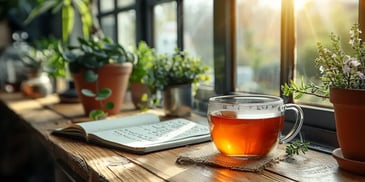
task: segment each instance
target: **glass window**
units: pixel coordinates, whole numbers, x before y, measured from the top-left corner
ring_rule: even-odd
[[[358,0],[296,0],[295,2],[295,10],[296,50],[296,75],[295,79],[296,83],[305,82],[319,82],[319,70],[315,67],[314,62],[317,55],[317,50],[316,43],[321,42],[325,46],[329,47],[330,41],[329,34],[332,32],[340,36],[341,40],[349,40],[349,32],[348,32],[352,25],[358,21]],[[320,105],[332,105],[327,101],[306,95],[305,95],[297,102],[299,102]],[[343,48],[349,50],[349,44],[345,41],[343,41]]]
[[[160,4],[155,6],[153,11],[154,15],[154,44],[157,52],[160,53],[173,53],[175,48],[177,47],[177,27],[176,6],[176,2],[168,2],[170,3],[166,3]]]
[[[236,26],[236,49],[237,54],[236,91],[253,92],[267,94],[279,95],[280,87],[280,42],[281,8],[281,0],[258,0],[254,1],[250,0],[237,0],[236,13],[237,13]]]
[[[114,8],[114,0],[100,0],[100,8],[101,12],[105,12],[112,11]]]
[[[125,7],[130,5],[135,4],[135,0],[118,0],[117,3],[118,7]]]
[[[105,16],[101,18],[101,26],[105,36],[108,37],[112,38],[114,41],[116,38],[116,36],[114,31],[115,27],[115,20],[114,15],[107,15],[109,16]]]
[[[214,61],[213,56],[213,0],[185,0],[184,3],[184,31],[184,49],[189,52],[190,55],[200,57],[204,65],[208,65],[211,69],[209,70],[213,71],[213,65]]]
[[[119,43],[124,46],[129,48],[137,46],[136,45],[136,17],[135,10],[130,10],[128,11],[124,11],[118,14],[118,43]]]

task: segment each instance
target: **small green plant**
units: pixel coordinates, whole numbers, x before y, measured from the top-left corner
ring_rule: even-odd
[[[158,90],[162,91],[166,89],[168,86],[184,84],[191,84],[189,83],[195,84],[201,81],[205,81],[209,80],[209,76],[207,75],[208,67],[201,64],[201,59],[194,57],[190,57],[188,53],[184,51],[180,51],[179,49],[175,49],[175,52],[171,55],[163,54],[158,56],[158,58],[153,64],[147,76],[147,82],[150,87],[152,87],[152,91],[155,92]]]
[[[305,154],[308,150],[308,149],[310,142],[302,142],[301,140],[298,140],[294,141],[290,143],[286,146],[286,153],[288,156],[299,155],[301,153]]]
[[[138,47],[137,48],[134,52],[137,57],[137,58],[133,63],[133,67],[132,72],[130,77],[130,81],[133,83],[144,83],[149,70],[152,66],[154,61],[157,59],[157,55],[154,49],[153,49],[146,44],[146,42],[142,41],[138,43]]]
[[[95,93],[91,90],[87,89],[82,89],[81,93],[86,96],[95,98],[96,101],[99,101],[100,105],[100,109],[94,110],[89,113],[89,117],[92,119],[100,119],[105,117],[108,115],[102,109],[110,109],[114,108],[114,102],[109,102],[104,105],[103,106],[101,101],[109,98],[112,93],[112,90],[108,88],[99,88],[97,70],[103,66],[107,64],[119,64],[134,61],[134,55],[124,49],[121,45],[113,43],[111,39],[105,38],[98,40],[91,39],[87,40],[83,38],[78,38],[79,44],[78,46],[70,46],[65,49],[60,45],[57,52],[60,59],[56,59],[56,61],[60,61],[56,64],[57,67],[53,70],[58,70],[59,67],[66,63],[71,73],[78,73],[84,70],[83,78],[86,82],[95,83]]]

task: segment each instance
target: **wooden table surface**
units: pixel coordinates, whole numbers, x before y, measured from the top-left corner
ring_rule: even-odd
[[[18,116],[21,121],[27,123],[47,149],[56,162],[70,173],[76,179],[82,179],[86,181],[261,181],[278,181],[282,182],[289,181],[365,181],[365,176],[356,175],[345,171],[339,168],[334,158],[330,155],[314,151],[310,151],[304,155],[296,156],[292,159],[279,162],[267,168],[263,172],[257,173],[236,171],[222,168],[215,168],[207,166],[195,165],[182,165],[176,164],[176,160],[180,153],[207,145],[211,145],[210,142],[142,155],[138,155],[112,149],[97,146],[72,139],[51,135],[51,131],[57,128],[63,127],[73,122],[80,122],[89,120],[83,114],[82,106],[79,104],[63,104],[59,103],[58,97],[54,95],[39,99],[34,99],[26,98],[20,94],[14,94],[0,93],[0,99],[8,108]],[[130,105],[125,105],[120,115],[123,116],[135,114],[140,111],[133,110]],[[205,118],[199,117],[192,117],[191,120],[206,120]]]

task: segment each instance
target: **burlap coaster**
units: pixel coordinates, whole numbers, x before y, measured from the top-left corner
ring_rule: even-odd
[[[201,148],[189,151],[181,154],[178,158],[176,162],[181,165],[196,164],[205,165],[215,167],[221,167],[230,169],[234,170],[252,172],[261,172],[262,170],[276,162],[278,162],[285,159],[285,151],[277,149],[275,152],[273,152],[262,158],[256,159],[251,159],[249,160],[236,157],[232,157],[223,155],[219,153],[212,143],[211,145],[205,145]]]

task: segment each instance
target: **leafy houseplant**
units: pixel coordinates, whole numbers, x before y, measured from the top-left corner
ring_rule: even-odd
[[[114,114],[120,111],[125,92],[128,84],[129,76],[132,70],[133,54],[125,50],[121,45],[113,43],[110,39],[106,38],[98,40],[79,38],[79,46],[70,46],[64,50],[60,45],[58,51],[62,63],[62,61],[68,64],[69,69],[75,82],[75,85],[78,90],[78,94],[81,98],[85,111],[92,119],[98,119],[106,116],[106,114]]]
[[[318,56],[315,60],[315,65],[319,68],[321,76],[320,75],[321,84],[308,83],[308,84],[302,83],[298,85],[292,81],[288,84],[283,85],[282,88],[284,95],[294,94],[296,99],[305,94],[313,95],[323,98],[329,98],[333,105],[336,123],[337,136],[342,153],[346,159],[365,162],[365,146],[355,142],[361,138],[365,138],[365,120],[363,116],[365,112],[365,46],[360,37],[361,31],[358,24],[354,24],[350,31],[350,38],[349,43],[352,49],[351,53],[347,53],[342,49],[340,37],[332,33],[330,35],[332,43],[332,48],[326,48],[320,43],[317,44],[318,50]]]
[[[149,71],[146,78],[146,82],[150,88],[153,94],[158,92],[156,91],[163,91],[164,95],[164,105],[165,113],[169,115],[175,115],[180,116],[185,115],[190,113],[190,109],[192,104],[192,85],[196,84],[200,81],[205,81],[209,79],[209,76],[207,75],[208,67],[201,64],[201,60],[198,58],[189,56],[187,52],[176,49],[174,53],[170,55],[166,54],[159,55]],[[176,102],[172,98],[181,99]],[[180,96],[185,98],[179,98],[176,94]],[[185,87],[186,91],[182,91]],[[180,107],[179,103],[183,103]]]
[[[179,49],[175,49],[175,52],[171,55],[165,54],[159,55],[157,60],[153,64],[147,76],[147,83],[153,90],[155,92],[158,90],[162,91],[166,90],[170,86],[185,84],[195,84],[201,81],[205,81],[209,80],[209,76],[207,75],[208,67],[201,64],[201,59],[194,57],[190,57],[187,51],[180,51]]]

